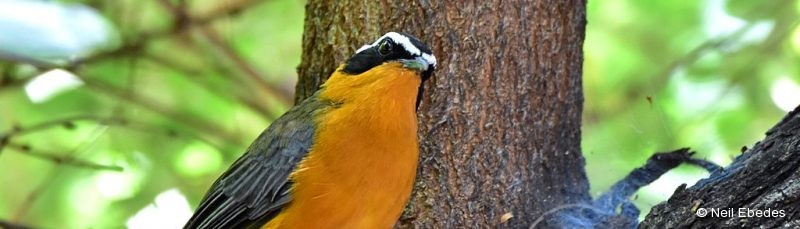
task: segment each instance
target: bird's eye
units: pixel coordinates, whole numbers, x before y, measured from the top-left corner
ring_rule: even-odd
[[[385,41],[381,43],[378,49],[379,53],[382,55],[388,55],[391,51],[391,44],[387,41]]]

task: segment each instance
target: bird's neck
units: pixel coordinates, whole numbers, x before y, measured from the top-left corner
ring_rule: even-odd
[[[356,115],[369,123],[369,120],[395,122],[397,118],[408,118],[408,116],[415,116],[417,92],[422,80],[418,73],[401,67],[385,64],[359,75],[344,75],[337,70],[325,85],[319,96],[355,110],[351,115]]]

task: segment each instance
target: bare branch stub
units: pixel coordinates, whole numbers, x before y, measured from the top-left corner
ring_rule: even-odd
[[[800,171],[800,122],[800,106],[786,115],[778,124],[767,132],[765,139],[757,143],[737,157],[728,167],[716,170],[707,178],[699,181],[691,187],[681,187],[666,201],[652,208],[650,213],[638,228],[738,228],[767,227],[795,228],[800,227],[800,221],[795,220],[800,217]],[[700,207],[710,211],[714,209],[734,209],[734,217],[697,216],[696,212]],[[740,217],[738,213],[739,209],[758,211],[771,211],[772,217]]]

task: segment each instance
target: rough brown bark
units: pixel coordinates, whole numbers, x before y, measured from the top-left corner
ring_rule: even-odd
[[[668,201],[654,207],[639,227],[646,228],[800,228],[800,106],[787,115],[784,119],[766,133],[766,138],[742,154],[728,167],[716,171],[707,178],[688,188],[684,186],[679,187]],[[771,210],[772,217],[747,216],[747,210]],[[713,208],[731,211],[732,216],[713,216],[711,212]],[[700,207],[706,209],[708,216],[700,217],[695,214]],[[745,209],[744,215],[739,215],[739,208]]]
[[[458,2],[389,0],[379,1],[332,1],[310,0],[306,8],[303,60],[298,69],[297,102],[313,93],[329,74],[357,48],[388,31],[401,31],[413,34],[430,44],[439,61],[438,69],[427,83],[425,97],[419,110],[421,151],[420,165],[414,195],[397,227],[444,228],[481,227],[527,227],[545,212],[563,204],[589,201],[588,184],[584,172],[584,163],[580,149],[580,132],[583,97],[581,81],[585,19],[585,0],[489,1],[462,1]],[[501,217],[509,212],[514,217],[504,223]]]

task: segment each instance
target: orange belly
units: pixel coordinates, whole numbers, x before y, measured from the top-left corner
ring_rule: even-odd
[[[408,87],[412,87],[411,93],[417,94],[413,87],[419,86],[419,76],[407,75],[409,77],[390,83],[389,88],[376,88],[371,91],[384,92],[367,98],[374,101],[345,102],[341,107],[332,109],[319,120],[315,142],[308,155],[298,166],[291,178],[294,183],[291,191],[292,201],[275,217],[261,228],[392,228],[405,206],[413,186],[418,158],[417,128],[413,96],[392,93],[409,93]]]

